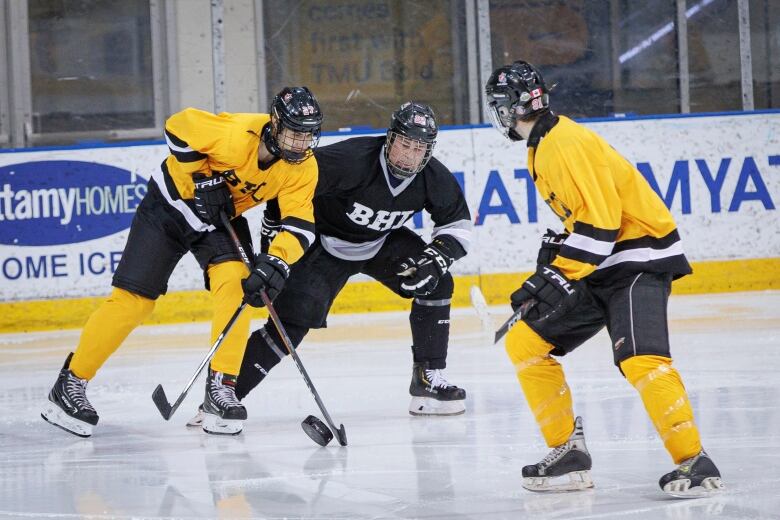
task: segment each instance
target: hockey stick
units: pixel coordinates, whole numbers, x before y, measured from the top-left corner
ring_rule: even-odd
[[[272,303],[265,291],[261,291],[261,297],[278,332],[285,346],[295,363],[306,384],[313,396],[328,425],[336,434],[337,440],[341,446],[347,446],[346,432],[342,423],[338,429],[334,424],[298,355],[272,304]],[[223,225],[227,230],[234,244],[248,269],[252,272],[252,265],[237,236],[226,214],[221,214]]]
[[[207,354],[201,362],[197,369],[173,405],[169,403],[162,385],[158,384],[153,393],[152,398],[163,418],[167,421],[174,414],[187,395],[190,389],[223,341],[246,306],[248,304],[244,301],[236,310],[216,340]]]
[[[521,320],[524,313],[531,307],[537,303],[536,300],[528,300],[519,307],[499,328],[495,333],[494,344],[501,340],[509,331],[513,327]]]
[[[492,332],[494,327],[492,319],[489,313],[488,305],[482,292],[477,285],[472,285],[470,289],[470,296],[471,302],[477,314],[482,326],[483,331],[486,333]]]

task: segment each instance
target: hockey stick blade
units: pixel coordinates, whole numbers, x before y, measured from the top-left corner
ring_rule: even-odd
[[[168,401],[164,390],[161,384],[158,384],[153,393],[152,398],[158,410],[166,421],[169,420],[172,414],[172,408]]]
[[[490,315],[486,300],[482,292],[478,286],[472,285],[470,289],[470,297],[472,305],[477,314],[484,332],[488,333],[492,331],[494,327],[492,319]]]
[[[338,441],[341,446],[347,446],[347,439],[345,429],[342,423],[340,425],[339,429],[336,430],[336,436]]]

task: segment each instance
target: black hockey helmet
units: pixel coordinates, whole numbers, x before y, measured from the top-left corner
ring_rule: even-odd
[[[270,152],[275,155],[290,163],[299,163],[311,156],[319,141],[323,116],[317,100],[308,88],[304,87],[285,87],[273,98],[270,108],[271,124],[266,126],[263,131],[263,140]]]
[[[420,172],[431,159],[438,132],[438,126],[432,108],[426,104],[410,101],[405,103],[396,111],[392,115],[384,151],[386,163],[391,173],[400,178],[408,178]],[[394,153],[391,159],[391,148],[401,145],[405,148],[415,148],[424,152],[422,156],[410,162],[404,161],[404,157],[396,158]]]
[[[497,68],[492,74],[486,84],[485,89],[487,101],[487,110],[494,127],[511,140],[522,140],[514,129],[516,121],[526,121],[538,115],[549,111],[549,94],[550,90],[545,83],[539,70],[532,65],[524,61],[515,61],[514,63]]]

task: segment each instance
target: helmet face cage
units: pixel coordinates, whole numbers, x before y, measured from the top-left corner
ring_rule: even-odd
[[[514,104],[509,93],[499,92],[487,93],[487,112],[490,118],[490,121],[493,127],[507,137],[510,129],[514,127],[516,120],[514,109]]]
[[[386,163],[391,173],[398,178],[408,178],[422,171],[431,159],[438,133],[438,129],[433,110],[428,105],[414,102],[406,102],[397,111],[393,113],[384,151]]]
[[[517,61],[512,64],[496,69],[486,84],[487,111],[493,125],[497,129],[505,136],[510,137],[510,132],[518,120],[528,120],[539,114],[549,111],[549,91],[539,71],[531,65],[522,61]]]
[[[304,161],[310,157],[319,142],[321,130],[322,116],[319,105],[311,92],[305,87],[286,87],[273,99],[271,109],[271,122],[272,130],[270,134],[271,147],[275,148],[271,152],[279,156],[286,162],[296,164]]]
[[[312,155],[320,140],[320,129],[318,128],[314,131],[297,131],[284,124],[283,120],[280,118],[274,109],[271,122],[273,128],[272,137],[278,151],[278,155],[286,162],[296,164],[304,161]]]
[[[431,158],[435,142],[425,142],[421,140],[409,138],[393,130],[388,130],[385,151],[385,156],[388,167],[395,176],[401,178],[408,178],[422,171]]]

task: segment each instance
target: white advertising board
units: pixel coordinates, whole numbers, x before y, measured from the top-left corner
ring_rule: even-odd
[[[3,301],[94,296],[108,293],[112,272],[120,257],[135,208],[144,194],[146,181],[168,153],[163,144],[0,152],[0,285]],[[780,113],[770,113],[585,122],[639,168],[675,214],[689,259],[695,261],[780,257],[780,218],[776,209],[780,199]],[[560,230],[561,224],[537,194],[527,170],[525,144],[506,141],[490,127],[468,127],[441,131],[435,154],[461,182],[476,223],[471,253],[456,265],[455,274],[531,271],[541,235],[547,227]],[[175,271],[168,290],[202,289],[202,275],[193,257],[187,254]],[[247,214],[256,236],[259,231],[260,210],[254,209]],[[412,224],[424,234],[431,222],[424,216],[416,218]],[[324,136],[322,146],[353,135]]]

